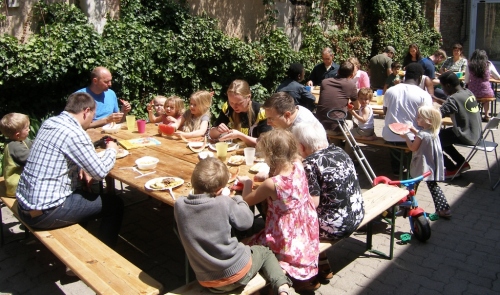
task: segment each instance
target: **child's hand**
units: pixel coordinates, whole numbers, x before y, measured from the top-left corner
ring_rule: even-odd
[[[147,104],[147,111],[149,111],[153,110],[153,101],[151,101],[151,102]]]
[[[166,119],[168,122],[173,123],[177,123],[177,119],[175,119],[175,118],[171,116],[167,116]]]
[[[418,131],[414,126],[410,126],[409,129],[412,133],[417,134],[418,132]]]

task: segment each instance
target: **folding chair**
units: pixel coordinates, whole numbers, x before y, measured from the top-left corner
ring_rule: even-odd
[[[475,154],[479,151],[484,151],[486,162],[487,162],[489,179],[492,186],[493,191],[500,182],[500,178],[495,185],[492,185],[492,182],[490,169],[490,165],[487,153],[494,151],[498,171],[500,174],[500,169],[498,160],[497,151],[496,149],[498,145],[495,141],[493,131],[498,129],[500,122],[500,117],[492,117],[486,125],[481,134],[478,140],[475,145],[466,145],[456,144],[456,145],[472,149],[465,161],[459,168],[451,180],[455,178],[464,164],[470,161]],[[491,136],[491,141],[486,140],[490,134]]]

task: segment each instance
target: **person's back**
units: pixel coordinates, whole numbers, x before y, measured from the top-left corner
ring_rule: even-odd
[[[186,197],[178,200],[174,206],[174,214],[180,238],[194,272],[199,283],[216,293],[227,292],[245,285],[262,269],[264,277],[271,283],[274,293],[293,295],[294,291],[290,288],[291,282],[283,273],[276,258],[269,249],[261,246],[250,247],[239,242],[236,237],[231,235],[231,229],[242,230],[248,229],[253,225],[254,214],[240,195],[231,197],[223,191],[229,178],[229,172],[225,164],[215,158],[207,158],[199,162],[193,171],[192,178],[193,193]]]
[[[312,111],[314,110],[315,106],[315,98],[310,91],[305,90],[305,86],[294,80],[287,79],[281,83],[276,90],[277,93],[281,91],[287,93],[294,98],[295,104],[302,106]]]
[[[387,46],[384,50],[384,52],[377,55],[371,58],[369,62],[370,85],[372,89],[383,89],[387,78],[390,73],[392,61],[391,56],[395,55],[395,49],[391,46]]]
[[[432,99],[428,92],[424,91],[419,86],[401,83],[388,89],[384,96],[384,108],[387,108],[385,116],[385,125],[383,128],[382,135],[385,140],[391,142],[400,142],[404,141],[399,135],[395,134],[387,127],[389,124],[398,122],[403,123],[410,123],[414,126],[417,126],[416,118],[416,114],[419,107],[425,105],[432,105]]]

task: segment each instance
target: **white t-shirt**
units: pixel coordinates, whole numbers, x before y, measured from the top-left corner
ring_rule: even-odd
[[[411,123],[415,128],[419,128],[416,121],[417,115],[417,111],[420,106],[432,106],[432,99],[429,93],[420,88],[419,86],[402,83],[400,83],[388,89],[384,96],[383,106],[387,108],[387,111],[385,117],[385,125],[383,128],[382,135],[384,140],[392,142],[404,142],[405,140],[400,136],[390,131],[387,125],[397,122],[402,123]],[[413,133],[410,134],[410,139],[412,139]]]

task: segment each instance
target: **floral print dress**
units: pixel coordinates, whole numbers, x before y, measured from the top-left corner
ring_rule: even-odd
[[[310,195],[308,191],[307,179],[301,162],[294,162],[293,167],[293,171],[287,176],[279,175],[272,177],[276,188],[277,198],[274,202],[271,198],[267,199],[268,207],[265,228],[260,232],[252,237],[249,242],[250,245],[263,245],[269,247],[275,254],[280,263],[281,267],[286,271],[288,275],[297,280],[305,280],[311,278],[317,274],[319,249],[318,224],[317,214]]]
[[[364,217],[364,205],[360,187],[353,162],[344,150],[332,144],[328,147],[322,150],[317,151],[307,157],[304,161],[304,165],[308,180],[309,186],[309,191],[312,196],[320,196],[320,201],[317,210],[319,221],[319,233],[320,239],[334,240],[348,237],[358,226],[362,221]]]

